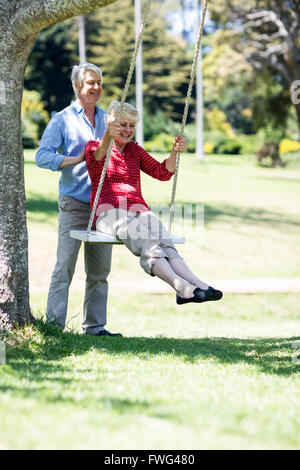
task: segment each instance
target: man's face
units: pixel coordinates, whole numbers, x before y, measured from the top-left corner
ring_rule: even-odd
[[[102,92],[101,77],[95,72],[87,69],[84,73],[81,87],[77,87],[78,93],[78,99],[82,101],[84,105],[85,104],[92,104],[96,105],[97,101],[100,99]]]

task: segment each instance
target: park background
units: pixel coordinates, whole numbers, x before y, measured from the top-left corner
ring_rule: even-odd
[[[30,56],[26,74],[22,113],[29,239],[30,294],[32,311],[38,322],[15,332],[7,346],[7,366],[1,368],[1,414],[4,420],[0,445],[4,448],[45,448],[162,449],[299,448],[299,368],[296,342],[299,338],[300,262],[299,202],[300,162],[299,122],[286,76],[270,65],[266,50],[272,46],[277,52],[279,64],[284,65],[288,46],[271,21],[241,28],[242,7],[236,12],[228,8],[229,2],[219,0],[210,5],[203,42],[204,160],[196,157],[195,90],[185,134],[189,142],[188,153],[181,157],[177,204],[204,204],[204,230],[196,231],[191,220],[185,221],[184,234],[188,242],[178,250],[202,279],[224,290],[222,302],[195,306],[176,307],[174,294],[157,279],[151,279],[140,269],[138,261],[122,247],[114,247],[109,296],[108,328],[122,332],[125,338],[115,339],[82,337],[80,328],[84,287],[84,267],[81,253],[70,292],[68,323],[64,334],[44,324],[46,296],[56,256],[58,174],[36,168],[34,159],[36,147],[50,115],[68,105],[73,97],[70,76],[71,65],[78,62],[78,19],[71,19],[42,31]],[[195,37],[194,1],[155,1],[143,44],[144,137],[146,149],[162,160],[180,126]],[[129,0],[123,0],[85,16],[87,60],[101,66],[104,78],[102,105],[105,109],[112,99],[120,98],[134,44],[134,3]],[[144,197],[152,204],[169,204],[172,183],[160,183],[143,176]],[[266,1],[259,4],[266,9],[275,4],[284,27],[293,14],[284,2]],[[258,161],[257,151],[272,146],[277,157]],[[129,91],[128,101],[135,102],[134,82]],[[290,75],[299,78],[299,59]],[[299,22],[294,46],[300,51]],[[183,230],[176,220],[174,232]]]

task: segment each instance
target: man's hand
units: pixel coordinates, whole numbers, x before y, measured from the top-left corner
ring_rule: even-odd
[[[76,162],[77,164],[82,162],[85,161],[85,146],[82,151],[76,159],[77,160]]]
[[[62,161],[59,167],[60,169],[71,166],[76,165],[85,161],[85,147],[84,147],[81,153],[77,156],[66,156]]]

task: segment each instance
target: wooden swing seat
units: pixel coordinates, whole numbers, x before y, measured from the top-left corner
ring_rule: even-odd
[[[120,240],[108,234],[101,232],[93,230],[89,231],[85,230],[70,230],[70,237],[88,243],[114,244],[122,245],[123,244]],[[185,244],[185,238],[174,235],[171,235],[171,238],[174,244]]]

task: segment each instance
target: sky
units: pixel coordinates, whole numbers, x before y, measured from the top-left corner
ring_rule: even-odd
[[[196,16],[195,13],[195,9],[191,10],[190,9],[185,11],[185,19],[186,27],[190,30],[189,39],[190,42],[195,42],[197,35],[198,31],[197,30],[198,26],[195,20]],[[170,23],[171,27],[170,29],[170,33],[176,36],[182,32],[183,27],[183,23],[181,13],[177,11],[173,11],[168,15],[168,19]],[[209,19],[209,14],[207,10],[205,24],[206,27],[211,23]]]

